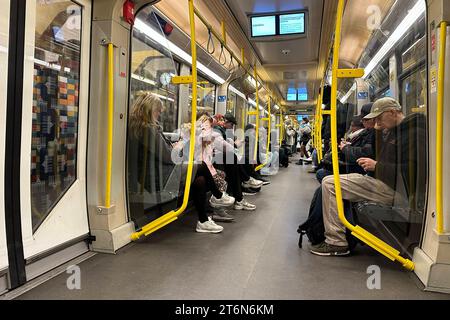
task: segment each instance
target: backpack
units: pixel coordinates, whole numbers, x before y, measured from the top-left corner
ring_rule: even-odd
[[[322,202],[317,200],[322,199],[322,189],[320,185],[319,187],[315,192],[312,199],[307,220],[303,223],[299,225],[297,231],[300,235],[298,244],[299,248],[302,248],[303,236],[306,235],[313,246],[325,241],[325,230],[323,220]],[[350,231],[346,228],[346,236],[350,251],[353,250],[358,242],[357,239],[352,236]],[[345,211],[347,218],[351,222],[355,221],[356,216],[351,214],[350,202],[344,200]],[[351,217],[347,217],[349,216],[349,211]]]

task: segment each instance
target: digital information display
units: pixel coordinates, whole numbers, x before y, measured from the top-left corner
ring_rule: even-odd
[[[294,14],[287,14],[279,15],[279,31],[280,35],[297,34],[304,34],[305,32],[305,13],[296,13]]]
[[[271,16],[267,16],[251,17],[251,29],[252,37],[271,36],[277,35],[276,34],[276,17],[277,16],[273,15]]]
[[[287,94],[287,101],[297,101],[297,92],[295,91],[289,91]]]
[[[306,88],[302,88],[298,89],[298,101],[308,101],[308,93]]]
[[[308,94],[306,93],[299,93],[298,96],[298,101],[308,101]]]
[[[250,17],[251,37],[289,36],[289,35],[304,34],[306,33],[306,14],[305,10],[300,12],[284,13],[276,13],[264,15],[256,15]]]

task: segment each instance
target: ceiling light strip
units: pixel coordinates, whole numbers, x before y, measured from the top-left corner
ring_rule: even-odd
[[[391,35],[386,42],[377,53],[365,68],[365,74],[362,79],[366,79],[375,68],[384,58],[390,51],[394,46],[406,33],[413,25],[422,15],[426,10],[426,4],[424,0],[419,0],[409,12],[408,14]]]
[[[134,27],[138,31],[143,33],[161,45],[186,62],[190,64],[192,63],[192,57],[187,53],[166,38],[161,34],[156,31],[149,26],[143,21],[141,19],[137,18],[135,22]],[[225,83],[225,80],[201,63],[197,61],[197,66],[199,70],[212,79],[216,81],[220,84]]]

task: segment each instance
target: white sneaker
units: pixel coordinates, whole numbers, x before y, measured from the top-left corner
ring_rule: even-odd
[[[235,210],[240,210],[253,211],[256,209],[256,205],[250,203],[244,199],[243,200],[239,202],[235,202],[234,207]]]
[[[217,199],[213,194],[211,197],[209,201],[211,206],[214,208],[223,207],[228,207],[234,204],[235,200],[235,198],[230,196],[226,193],[223,193],[222,197],[219,199]]]
[[[196,227],[196,232],[203,233],[218,233],[222,232],[224,228],[223,227],[218,225],[209,217],[209,220],[203,223],[202,224],[199,220]]]
[[[242,186],[246,188],[258,188],[262,186],[263,184],[263,182],[259,180],[257,180],[252,177],[251,176],[249,180],[242,183]]]

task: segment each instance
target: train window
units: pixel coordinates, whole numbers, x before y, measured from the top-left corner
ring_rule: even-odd
[[[197,113],[206,112],[210,115],[214,115],[215,103],[216,88],[215,84],[211,83],[205,78],[199,75],[198,75],[197,96]],[[192,90],[189,86],[189,109],[191,109],[192,97]],[[188,121],[190,122],[190,112]]]
[[[227,113],[231,113],[234,115],[235,115],[235,111],[237,99],[237,94],[233,92],[229,92],[228,97],[228,98],[226,106],[226,111]]]
[[[36,19],[35,38],[32,125],[31,166],[31,188],[32,220],[33,232],[40,225],[52,208],[76,179],[79,98],[80,74],[81,7],[73,1],[67,1],[49,2],[37,1],[35,15]]]
[[[132,34],[132,45],[129,116],[128,120],[128,145],[127,158],[129,215],[138,228],[177,208],[177,200],[183,184],[181,180],[182,173],[180,165],[176,165],[172,159],[173,144],[179,139],[178,126],[178,101],[179,87],[171,83],[172,77],[178,75],[180,70],[180,64],[174,60],[167,44],[163,30],[152,6],[147,6],[138,12]]]
[[[237,123],[237,128],[239,128],[244,129],[245,125],[245,119],[246,107],[247,101],[246,103],[245,99],[240,96],[236,96],[236,100],[235,115]]]
[[[133,103],[138,95],[144,92],[152,92],[160,98],[164,106],[164,110],[161,114],[160,122],[165,132],[174,132],[177,126],[177,115],[178,110],[176,104],[176,100],[178,93],[178,87],[170,83],[172,78],[178,70],[179,64],[171,59],[171,57],[167,57],[164,52],[150,46],[143,44],[139,38],[133,37],[132,73],[131,78],[131,103]]]

